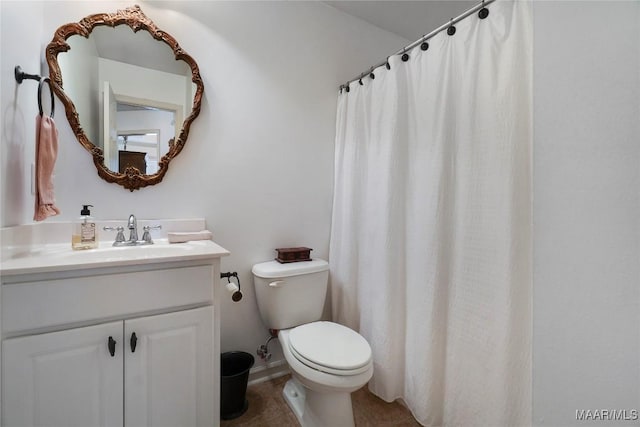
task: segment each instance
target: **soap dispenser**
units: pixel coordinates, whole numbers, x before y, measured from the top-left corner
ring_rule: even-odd
[[[77,250],[97,248],[99,243],[98,238],[98,232],[95,221],[90,212],[89,207],[94,207],[91,205],[83,205],[83,208],[80,213],[81,216],[78,219],[73,225],[72,240],[72,249]]]

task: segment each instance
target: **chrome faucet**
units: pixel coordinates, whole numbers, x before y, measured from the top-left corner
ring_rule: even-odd
[[[153,240],[150,233],[150,230],[161,229],[161,225],[149,226],[143,226],[144,233],[141,241],[139,240],[137,228],[137,220],[134,214],[131,214],[128,219],[127,227],[130,231],[130,235],[129,240],[125,240],[124,233],[124,227],[120,226],[114,227],[106,226],[102,228],[105,230],[117,231],[117,233],[113,246],[131,246],[150,245],[154,244]]]
[[[131,244],[135,244],[138,240],[137,224],[137,220],[134,214],[129,215],[128,224],[128,228],[130,231],[129,243]]]

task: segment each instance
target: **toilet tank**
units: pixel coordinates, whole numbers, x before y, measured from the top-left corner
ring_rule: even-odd
[[[259,311],[266,326],[271,329],[286,329],[319,320],[322,314],[327,290],[329,267],[326,261],[319,259],[314,259],[310,261],[287,263],[283,264],[275,261],[263,262],[253,266],[254,283]]]

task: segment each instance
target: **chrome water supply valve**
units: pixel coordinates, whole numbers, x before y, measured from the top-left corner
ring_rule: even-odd
[[[273,329],[269,330],[271,336],[268,338],[265,344],[259,346],[256,352],[257,355],[263,360],[268,361],[271,359],[272,355],[269,351],[268,346],[271,340],[277,338],[278,331]]]

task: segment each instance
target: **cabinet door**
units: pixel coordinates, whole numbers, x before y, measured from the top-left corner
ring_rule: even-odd
[[[121,321],[94,326],[4,340],[2,344],[2,426],[64,426],[68,427],[105,426],[123,426],[123,420],[123,339],[123,324]],[[115,341],[113,357],[109,347],[109,336]]]
[[[125,424],[131,426],[147,426],[151,427],[170,426],[211,426],[218,423],[213,418],[213,339],[213,308],[210,306],[201,308],[125,321]]]

